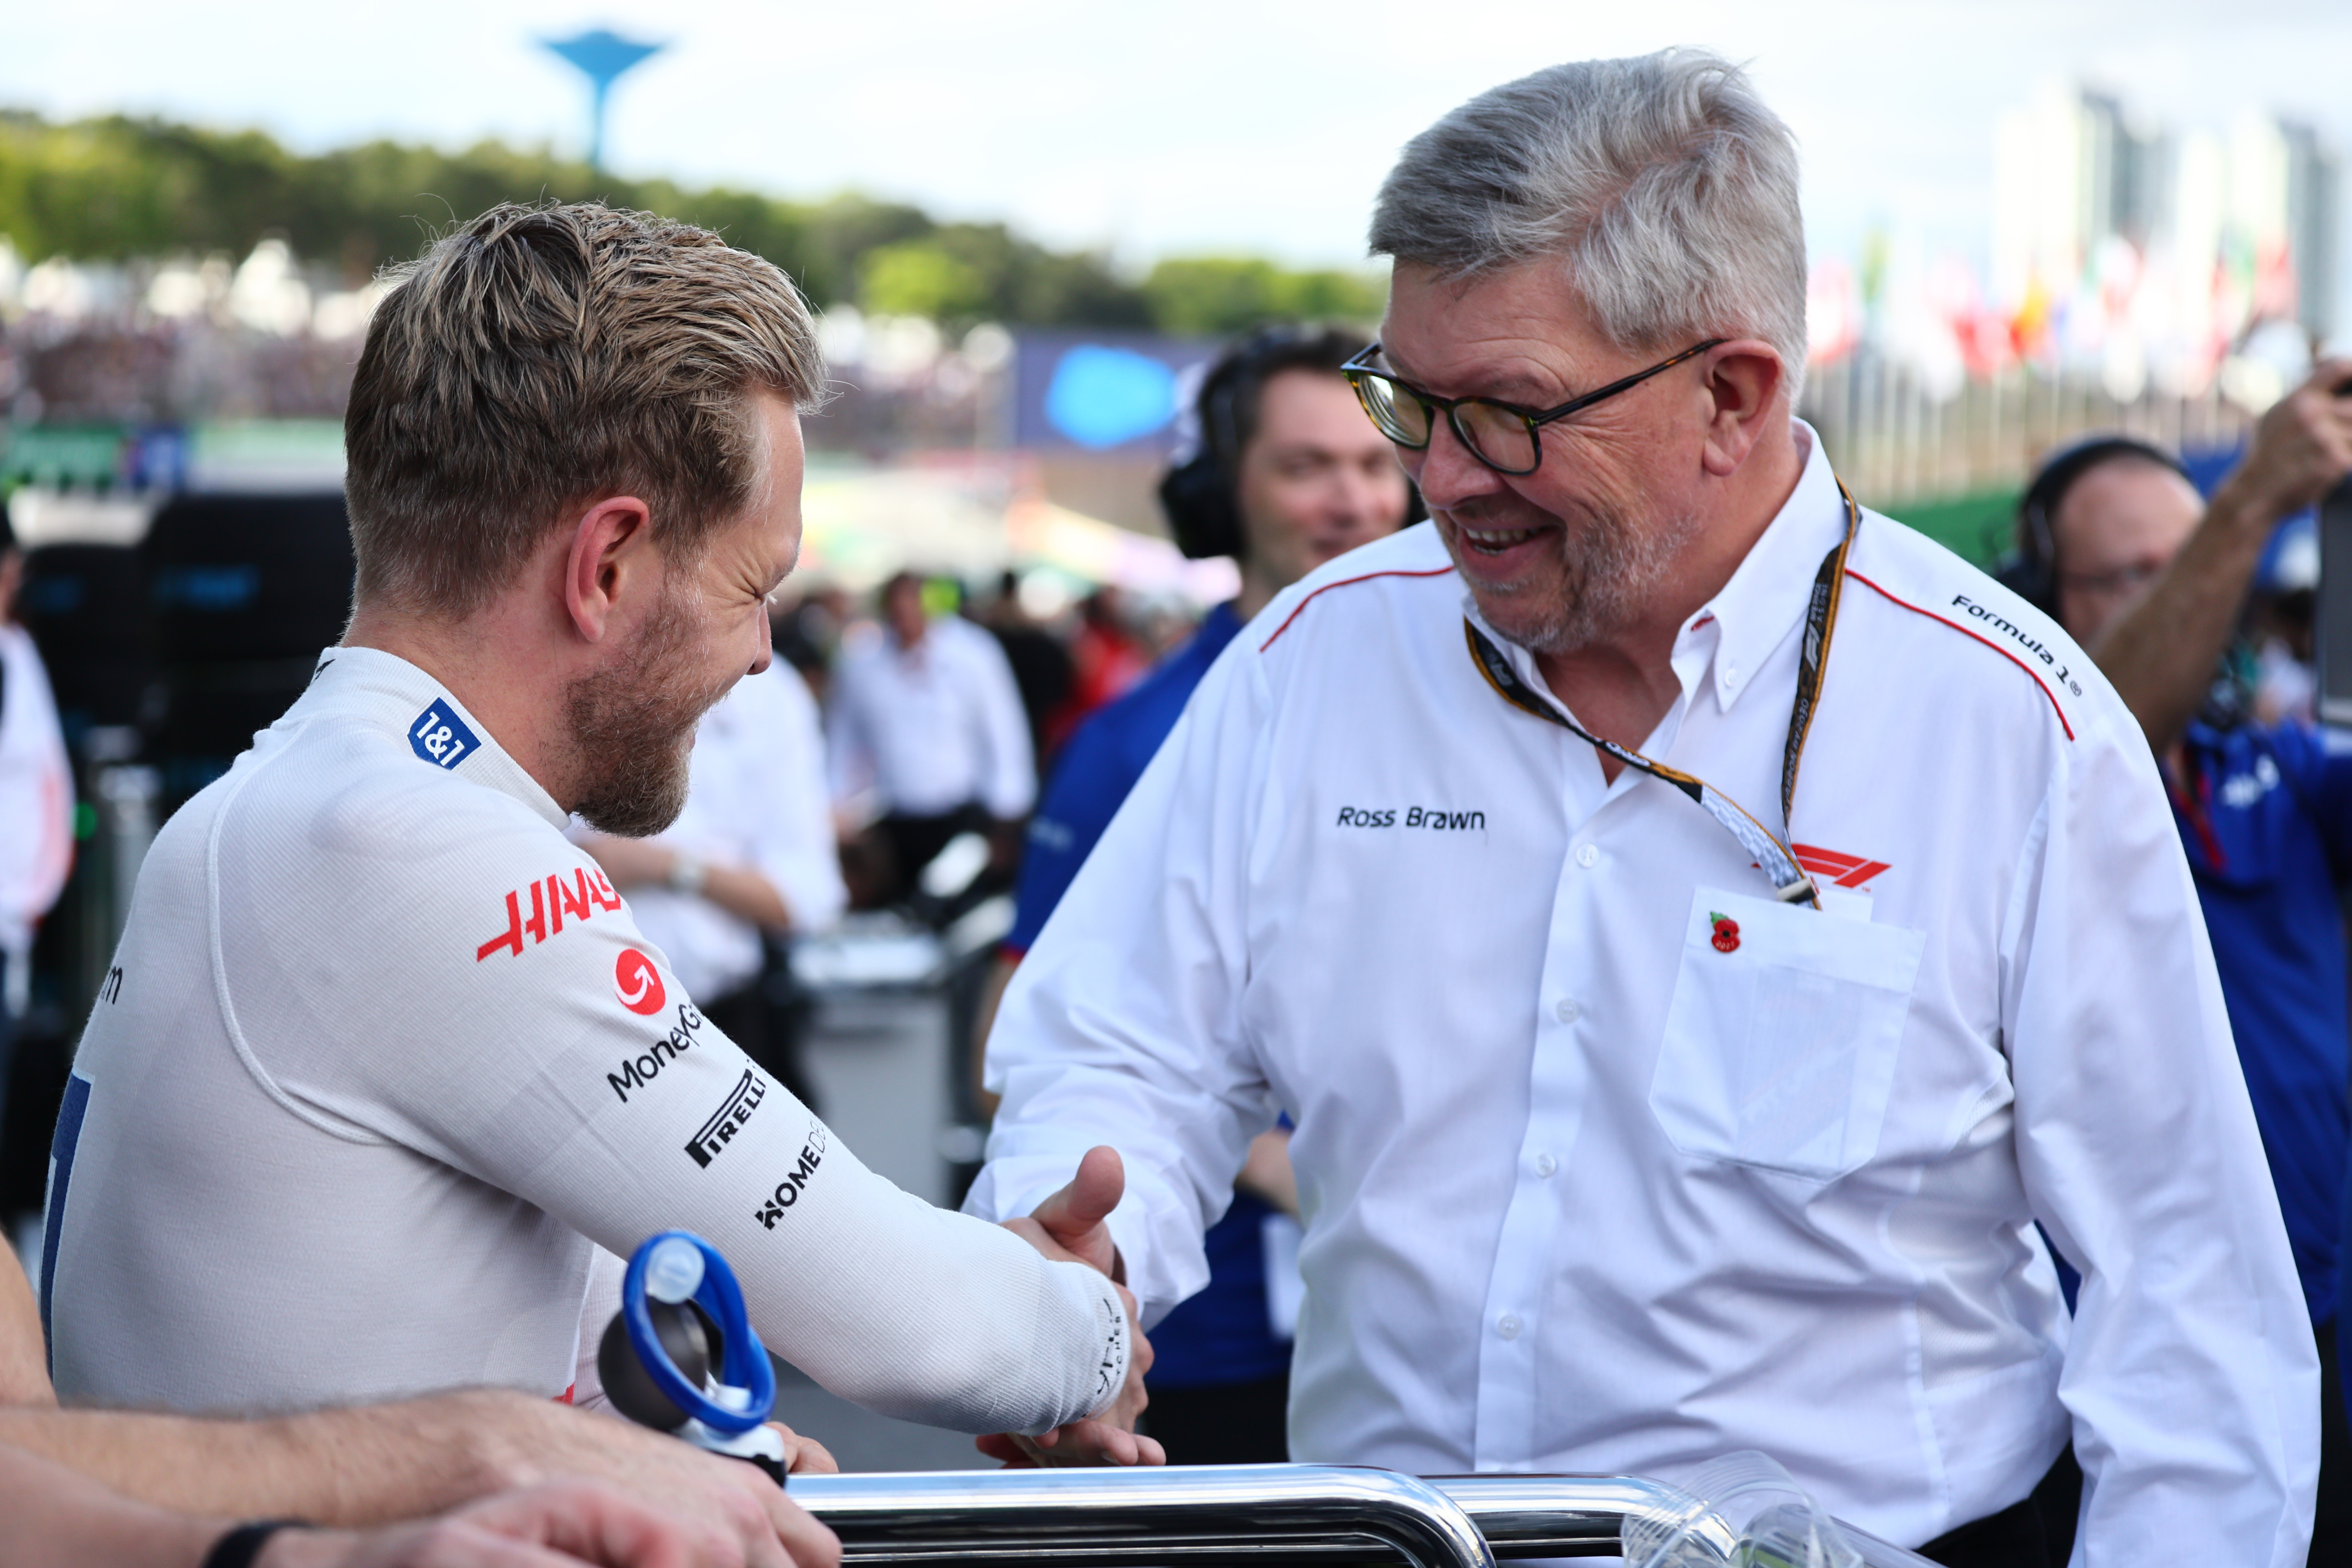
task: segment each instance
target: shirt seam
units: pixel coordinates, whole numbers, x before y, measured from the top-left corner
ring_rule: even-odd
[[[1869,587],[1891,603],[1961,633],[2003,657],[2027,674],[2049,701],[2069,742],[2077,739],[2063,708],[2045,682],[2012,653],[1958,623],[1900,597],[1852,567],[1848,567],[1845,574]]]
[[[387,1144],[390,1141],[369,1131],[349,1130],[304,1107],[277,1083],[259,1063],[240,1026],[227,980],[220,905],[219,845],[230,815],[245,789],[289,752],[299,733],[271,756],[256,760],[245,780],[230,788],[206,833],[205,868],[207,956],[212,973],[216,1006],[232,1049],[252,1079],[275,1104],[305,1123],[341,1141],[359,1144]]]

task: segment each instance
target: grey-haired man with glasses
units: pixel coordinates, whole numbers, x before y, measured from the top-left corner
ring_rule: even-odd
[[[1806,266],[1794,141],[1735,67],[1695,51],[1555,67],[1473,99],[1410,142],[1378,197],[1370,239],[1396,266],[1381,337],[1349,375],[1427,500],[1432,521],[1336,560],[1277,598],[1228,648],[1030,952],[991,1037],[990,1083],[1005,1097],[971,1207],[992,1216],[1028,1213],[1099,1142],[1124,1154],[1128,1200],[1103,1223],[1057,1239],[1126,1279],[1151,1318],[1200,1286],[1202,1228],[1219,1215],[1250,1138],[1287,1110],[1307,1233],[1290,1426],[1294,1457],[1423,1471],[1628,1471],[1674,1479],[1729,1450],[1763,1449],[1834,1513],[1948,1564],[2304,1560],[2316,1471],[2318,1377],[2308,1322],[2164,790],[2129,712],[2052,620],[1920,536],[1854,503],[1801,421]],[[2070,1315],[2037,1222],[2085,1275]]]

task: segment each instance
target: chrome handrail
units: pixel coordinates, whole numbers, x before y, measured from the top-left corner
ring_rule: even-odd
[[[1270,1465],[793,1477],[793,1498],[841,1535],[846,1561],[860,1563],[1047,1560],[1062,1564],[1181,1563],[1192,1568],[1245,1563],[1265,1568],[1291,1557],[1330,1565],[1404,1559],[1426,1568],[1466,1568],[1510,1559],[1619,1555],[1623,1524],[1633,1518],[1688,1522],[1682,1561],[1735,1563],[1738,1537],[1727,1521],[1673,1486],[1631,1475],[1491,1473],[1421,1479],[1371,1468]],[[1933,1568],[1927,1560],[1848,1524],[1842,1526],[1869,1568]]]
[[[1381,1469],[1312,1466],[1237,1466],[793,1476],[790,1495],[842,1538],[845,1560],[856,1563],[1045,1561],[1068,1565],[1180,1563],[1204,1568],[1227,1561],[1268,1566],[1292,1557],[1324,1564],[1404,1560],[1422,1568],[1494,1568],[1496,1557],[1468,1516],[1439,1489],[1412,1477]]]
[[[1634,1517],[1681,1521],[1695,1500],[1679,1489],[1643,1478],[1620,1475],[1487,1473],[1425,1478],[1467,1513],[1498,1559],[1619,1555],[1623,1521]],[[1711,1561],[1734,1562],[1738,1537],[1724,1520],[1710,1511],[1691,1518],[1689,1542]]]

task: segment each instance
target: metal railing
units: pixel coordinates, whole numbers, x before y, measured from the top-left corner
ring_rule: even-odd
[[[856,1563],[1038,1561],[1065,1564],[1271,1564],[1290,1560],[1329,1565],[1406,1561],[1422,1568],[1492,1568],[1496,1557],[1465,1510],[1432,1484],[1389,1470],[1315,1466],[1237,1466],[1121,1469],[1061,1469],[793,1477],[792,1497],[840,1535],[846,1562]]]
[[[1419,1479],[1373,1468],[1271,1465],[1107,1470],[1047,1470],[794,1476],[791,1495],[839,1535],[851,1564],[1043,1561],[1063,1565],[1178,1563],[1195,1568],[1304,1563],[1328,1565],[1406,1562],[1423,1568],[1482,1568],[1499,1560],[1618,1555],[1626,1520],[1689,1521],[1683,1562],[1736,1562],[1737,1532],[1718,1514],[1689,1512],[1693,1499],[1672,1486],[1632,1476],[1499,1474]],[[1932,1568],[1917,1554],[1843,1525],[1868,1568]]]

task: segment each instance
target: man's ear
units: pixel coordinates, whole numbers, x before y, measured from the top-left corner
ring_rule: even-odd
[[[641,499],[625,496],[600,500],[579,518],[572,535],[563,578],[564,607],[574,627],[586,642],[601,642],[625,589],[635,588],[637,574],[658,574],[661,566],[653,546],[649,526],[650,510]]]
[[[1708,472],[1721,479],[1736,472],[1765,430],[1764,417],[1783,387],[1787,374],[1777,350],[1759,340],[1735,340],[1708,353],[1705,385],[1711,405],[1703,462]]]

